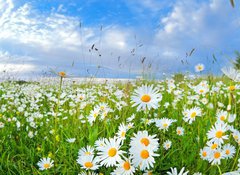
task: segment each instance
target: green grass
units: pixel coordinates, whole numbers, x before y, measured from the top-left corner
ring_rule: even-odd
[[[88,145],[93,145],[96,140],[101,137],[108,138],[114,137],[118,129],[119,125],[123,122],[127,124],[127,120],[133,113],[135,117],[133,121],[134,127],[127,132],[126,139],[121,149],[128,152],[130,139],[137,131],[147,130],[150,135],[156,134],[159,141],[159,148],[157,152],[160,156],[155,158],[156,163],[154,165],[153,174],[165,174],[172,167],[176,167],[180,169],[184,166],[192,174],[196,172],[201,172],[204,174],[219,174],[218,166],[213,166],[207,161],[201,159],[199,155],[201,149],[206,146],[207,138],[207,133],[216,121],[216,113],[219,101],[225,105],[221,110],[225,110],[230,101],[233,109],[228,113],[237,114],[235,122],[231,125],[238,130],[240,129],[239,108],[239,97],[240,91],[229,92],[227,87],[234,82],[223,79],[224,83],[220,87],[221,91],[211,92],[212,87],[217,85],[221,78],[206,78],[210,88],[211,93],[201,96],[191,104],[189,103],[190,96],[197,95],[189,85],[196,85],[203,79],[189,80],[185,80],[180,76],[175,82],[176,90],[181,90],[182,98],[179,100],[173,92],[167,92],[168,88],[167,82],[145,81],[141,81],[126,84],[122,83],[102,84],[67,84],[63,79],[63,85],[60,89],[60,84],[52,85],[24,83],[19,84],[10,82],[5,82],[0,85],[0,122],[4,123],[4,127],[0,129],[0,174],[14,174],[18,175],[35,174],[77,174],[83,171],[81,167],[76,161],[79,149]],[[132,107],[131,98],[134,90],[143,84],[153,84],[155,87],[162,86],[159,90],[163,97],[158,108],[149,110],[147,115],[142,111],[137,111],[136,107]],[[107,114],[106,118],[102,121],[98,118],[91,126],[87,120],[87,117],[92,109],[100,103],[105,103],[113,110]],[[159,130],[154,124],[146,125],[141,119],[146,118],[151,119],[164,117],[178,120],[171,125],[168,131]],[[202,117],[199,117],[191,124],[184,122],[182,112],[184,108],[191,108],[196,106],[200,107],[203,113]],[[220,168],[222,172],[226,172],[238,169],[236,162],[238,158],[236,153],[233,158],[221,160]],[[54,161],[54,167],[44,171],[40,171],[37,162],[44,157],[51,157]],[[110,174],[115,168],[100,167],[96,172],[106,174]],[[228,130],[229,139],[225,143],[231,143],[239,152],[239,146],[234,140]],[[172,141],[172,146],[169,150],[165,150],[161,144],[168,139]],[[181,125],[185,130],[185,134],[181,136],[176,135],[176,128]],[[207,98],[209,102],[213,105],[212,109],[198,101],[203,98]],[[81,101],[76,100],[78,94],[82,93],[87,96],[85,100]],[[115,96],[114,92],[119,90],[123,93],[123,97]],[[67,143],[66,138],[76,138],[75,143]],[[33,138],[28,137],[29,131],[35,133]],[[171,103],[168,108],[163,107],[166,102]],[[234,99],[229,99],[230,92],[234,97]],[[143,174],[138,170],[136,174]],[[17,127],[17,123],[20,123],[20,127]],[[171,104],[176,103],[175,107]],[[78,118],[83,115],[82,119]],[[64,92],[65,96],[61,96]]]

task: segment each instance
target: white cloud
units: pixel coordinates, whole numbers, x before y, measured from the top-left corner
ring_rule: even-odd
[[[213,53],[223,51],[228,52],[232,52],[238,44],[240,39],[239,26],[240,28],[240,16],[236,9],[232,9],[230,5],[227,5],[225,0],[198,1],[180,0],[173,4],[168,1],[159,1],[155,0],[137,1],[133,0],[127,2],[140,13],[147,9],[151,11],[153,15],[159,15],[161,27],[154,31],[145,32],[149,29],[142,30],[138,28],[128,28],[118,25],[103,26],[102,30],[94,26],[79,26],[81,18],[64,15],[65,7],[61,4],[56,9],[48,13],[44,13],[37,10],[28,3],[21,6],[15,6],[12,0],[0,0],[0,58],[5,64],[16,65],[21,65],[23,61],[25,65],[33,65],[39,69],[49,67],[55,67],[66,70],[73,69],[70,65],[74,59],[76,65],[82,66],[87,65],[91,67],[100,65],[112,69],[120,69],[126,72],[130,70],[139,72],[142,68],[141,59],[146,56],[146,64],[153,64],[153,69],[158,70],[174,70],[178,69],[181,57],[185,57],[185,53],[195,47],[197,52],[193,55],[195,62],[200,62]],[[166,3],[173,8],[166,14],[159,14]],[[94,43],[99,51],[88,51]],[[140,43],[144,44],[141,48],[137,48]],[[130,53],[135,48],[135,54]],[[23,70],[30,70],[30,66]],[[122,57],[118,62],[118,56]],[[79,67],[75,67],[76,72]],[[145,27],[145,21],[142,26]],[[137,39],[133,36],[136,35]]]
[[[225,52],[225,54],[233,53],[234,49],[238,49],[237,48],[239,40],[235,37],[240,36],[240,29],[237,25],[240,15],[224,0],[218,0],[204,1],[200,2],[187,0],[179,0],[173,7],[173,9],[168,15],[161,19],[162,27],[158,31],[156,35],[155,43],[159,45],[162,52],[163,58],[175,60],[178,54],[179,60],[185,57],[185,53],[190,51],[192,48],[196,48],[196,53],[194,53],[193,58],[189,61],[196,62],[200,62],[209,63],[209,67],[211,62],[212,54],[216,53]],[[209,62],[207,57],[211,57]],[[226,62],[226,60],[222,60],[222,63]],[[223,56],[219,55],[218,56],[223,58]],[[168,53],[175,53],[173,55]]]

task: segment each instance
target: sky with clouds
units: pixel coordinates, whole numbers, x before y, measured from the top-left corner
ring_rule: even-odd
[[[9,74],[21,77],[28,76],[36,76],[48,74],[52,70],[57,71],[65,71],[72,76],[95,76],[100,77],[131,78],[144,72],[158,77],[165,73],[169,74],[179,72],[194,71],[194,66],[199,63],[203,63],[206,68],[203,73],[212,73],[219,74],[222,66],[229,64],[231,58],[234,58],[234,51],[239,50],[240,36],[240,10],[238,4],[233,9],[227,0],[141,0],[69,0],[0,0],[0,74]]]

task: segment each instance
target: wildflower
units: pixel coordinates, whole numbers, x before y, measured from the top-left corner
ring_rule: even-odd
[[[163,119],[159,119],[155,120],[156,126],[160,129],[166,131],[167,131],[169,127],[170,127],[172,123],[176,122],[176,120],[165,118],[161,118]]]
[[[131,99],[134,104],[133,105],[133,107],[138,105],[137,110],[143,109],[144,110],[154,108],[152,109],[156,109],[159,105],[158,104],[161,100],[162,99],[162,95],[159,93],[157,89],[152,86],[149,86],[145,85],[140,87],[138,87],[134,92],[134,94],[131,98]]]
[[[184,135],[184,128],[180,127],[177,127],[177,131],[176,129],[177,135],[183,136],[181,135]]]
[[[40,159],[40,161],[36,164],[38,165],[40,170],[45,170],[50,168],[54,166],[53,165],[54,161],[49,158],[44,158]]]
[[[115,171],[110,174],[113,175],[120,175],[118,174],[127,175],[134,175],[135,171],[135,167],[132,164],[131,160],[129,159],[124,158],[126,159],[122,160],[116,165],[118,167],[114,170]]]
[[[62,71],[57,74],[62,78],[65,78],[66,77],[66,73]]]
[[[224,140],[228,139],[228,135],[225,135],[225,134],[228,129],[227,124],[221,122],[217,122],[207,134],[209,140],[210,138],[211,140],[211,141],[216,143],[218,144],[222,144]]]
[[[202,72],[204,70],[205,66],[202,64],[197,64],[195,67],[195,71],[198,72]]]
[[[228,160],[228,158],[232,158],[234,155],[236,151],[235,147],[229,144],[225,144],[227,145],[224,145],[222,149],[225,154],[225,156]]]
[[[219,149],[218,149],[214,151],[210,154],[210,155],[208,159],[208,160],[212,165],[217,164],[219,165],[221,163],[221,159],[224,159],[225,158],[225,154]]]
[[[121,161],[122,160],[121,157],[123,154],[125,152],[120,150],[121,144],[120,146],[121,141],[115,137],[116,138],[105,139],[105,145],[101,147],[99,147],[96,149],[100,152],[98,152],[98,157],[100,161],[101,166],[105,165],[106,167],[115,166],[116,166],[116,163]]]
[[[154,153],[153,149],[144,145],[139,145],[138,147],[134,146],[131,146],[130,151],[131,149],[130,153],[133,159],[132,161],[134,166],[140,168],[140,170],[145,170],[151,168],[153,168],[155,162],[154,157],[158,156],[158,154]]]
[[[156,151],[158,148],[158,138],[157,140],[156,135],[148,135],[148,132],[146,131],[138,131],[138,132],[136,135],[134,132],[134,137],[131,138],[130,146],[131,144],[130,152],[134,151],[135,150],[131,150],[141,145],[143,145],[147,147],[149,147],[154,151]]]
[[[85,156],[78,156],[77,163],[81,165],[83,169],[88,170],[94,170],[98,169],[99,166],[97,164],[97,160],[96,158],[95,160],[93,155],[89,155]]]
[[[200,150],[200,155],[201,159],[206,160],[208,160],[211,153],[212,152],[210,148],[208,147],[204,147],[204,148]]]
[[[166,140],[163,144],[164,149],[167,150],[171,148],[172,142],[170,140]]]
[[[193,120],[194,122],[197,116],[201,116],[201,109],[199,107],[195,107],[190,109],[185,109],[183,112],[184,117],[183,118],[184,121],[190,123],[188,124],[192,124]]]
[[[87,156],[94,155],[94,148],[92,146],[88,146],[85,148],[81,148],[78,153],[79,156]]]

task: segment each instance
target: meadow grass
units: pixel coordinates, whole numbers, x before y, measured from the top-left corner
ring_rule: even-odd
[[[237,88],[237,84],[226,79],[209,77],[207,78],[189,79],[185,78],[160,81],[140,81],[125,83],[84,83],[80,84],[74,83],[66,83],[64,78],[59,78],[59,81],[52,85],[40,83],[27,83],[19,84],[12,82],[5,82],[0,84],[0,120],[1,124],[0,133],[0,174],[14,174],[18,175],[35,174],[77,174],[85,171],[77,162],[79,149],[89,145],[94,146],[95,141],[101,138],[110,138],[115,137],[121,123],[134,125],[126,132],[126,137],[120,149],[126,151],[126,157],[129,154],[130,140],[136,132],[146,130],[151,135],[157,135],[159,146],[157,153],[160,156],[154,157],[155,161],[154,166],[150,170],[155,174],[165,174],[172,167],[179,169],[186,167],[190,174],[198,172],[205,174],[215,175],[239,169],[238,168],[239,150],[239,143],[234,139],[231,131],[227,131],[228,139],[223,143],[229,143],[235,147],[236,151],[232,158],[226,159],[222,159],[220,165],[212,165],[209,161],[201,159],[200,154],[200,150],[205,147],[208,140],[207,134],[217,120],[216,114],[221,110],[226,111],[230,114],[236,114],[236,119],[233,123],[226,122],[238,132],[240,128],[239,87],[232,91],[227,88],[231,85],[235,85]],[[162,96],[162,100],[158,104],[157,109],[139,110],[134,106],[131,98],[135,89],[143,85],[152,85],[159,90]],[[202,115],[198,117],[190,124],[183,120],[183,112],[185,108],[200,107]],[[90,113],[101,104],[106,105],[109,110],[101,118],[99,113],[94,122],[89,122]],[[161,130],[154,124],[153,119],[165,118],[176,120],[167,130]],[[54,160],[54,166],[48,170],[40,171],[37,164],[42,157],[48,157]],[[205,93],[199,95],[194,89],[198,84],[204,81],[209,90]],[[115,166],[111,167],[101,166],[93,172],[105,174],[109,174],[114,171]],[[166,140],[171,140],[172,146],[169,150],[164,149],[163,144]],[[180,136],[176,134],[176,127],[184,127],[184,134]],[[67,138],[76,138],[75,142],[71,143],[67,142]],[[135,174],[143,174],[144,171],[136,169]],[[132,116],[134,116],[132,120],[127,120]],[[231,109],[226,108],[231,104]]]

